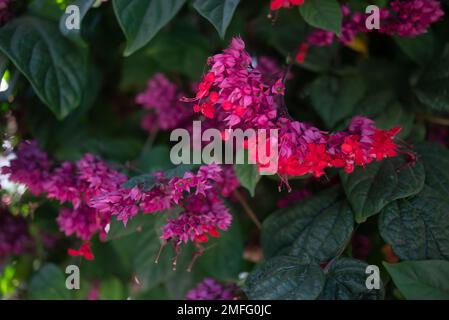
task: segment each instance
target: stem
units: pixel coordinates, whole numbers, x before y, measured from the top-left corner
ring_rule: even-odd
[[[159,131],[159,125],[157,124],[153,131],[152,130],[146,141],[144,145],[143,150],[150,149],[151,149],[152,145],[153,145]]]
[[[427,122],[431,123],[445,126],[449,126],[449,119],[445,118],[443,118],[427,114],[419,114],[418,117]]]
[[[262,226],[255,213],[250,206],[246,200],[238,190],[236,188],[233,193],[243,208],[245,212],[254,223],[259,230],[260,230]]]

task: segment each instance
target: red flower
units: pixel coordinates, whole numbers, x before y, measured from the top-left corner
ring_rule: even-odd
[[[215,79],[215,77],[214,73],[210,72],[208,73],[207,73],[202,82],[199,84],[198,89],[196,96],[197,99],[200,99],[208,95],[209,93],[210,88],[212,85]]]
[[[214,118],[215,111],[216,111],[211,101],[209,101],[199,105],[197,104],[196,104],[193,106],[194,110],[195,113],[201,112],[205,117],[210,119]]]
[[[87,260],[93,260],[95,257],[91,251],[90,246],[90,242],[89,242],[82,244],[79,250],[77,250],[69,248],[67,251],[69,255],[74,257],[77,256],[81,256],[85,258]]]
[[[376,156],[377,161],[379,161],[386,157],[392,157],[397,156],[397,145],[393,141],[394,137],[401,131],[401,127],[396,127],[390,130],[376,130],[374,135],[374,139],[373,146],[370,153]]]
[[[304,0],[271,0],[270,7],[271,10],[277,10],[281,8],[282,7],[288,8],[292,6],[298,6],[304,3]]]
[[[297,63],[302,64],[305,60],[309,48],[309,44],[307,43],[302,43],[299,48],[299,50],[296,56],[296,59]]]

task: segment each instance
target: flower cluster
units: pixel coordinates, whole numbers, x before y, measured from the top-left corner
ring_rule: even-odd
[[[225,115],[224,120],[226,127],[231,128],[238,127],[244,129],[278,129],[278,138],[275,142],[269,137],[266,147],[271,149],[277,142],[279,151],[278,166],[278,172],[284,182],[288,176],[298,176],[309,174],[319,177],[324,174],[324,169],[330,167],[344,168],[347,173],[353,172],[355,166],[364,166],[375,160],[379,161],[387,157],[397,156],[397,147],[393,140],[401,128],[382,130],[376,128],[373,121],[359,116],[354,117],[351,121],[347,130],[334,133],[324,132],[308,124],[293,120],[288,114],[282,98],[285,90],[281,77],[273,82],[265,82],[260,72],[251,66],[251,58],[245,50],[245,43],[239,38],[233,38],[229,48],[207,60],[210,67],[199,86],[199,90],[193,99],[182,99],[186,101],[197,101],[195,111],[200,111],[208,118],[212,118],[216,115]],[[250,155],[254,155],[255,146],[247,145]],[[259,163],[256,152],[255,160]]]
[[[169,219],[167,224],[163,227],[162,239],[166,241],[172,241],[176,248],[189,241],[200,243],[208,241],[208,236],[218,236],[218,230],[226,230],[230,225],[232,217],[218,195],[229,196],[232,191],[240,185],[233,172],[232,167],[222,167],[212,164],[199,167],[198,173],[187,172],[181,177],[166,178],[162,172],[154,174],[155,183],[153,187],[148,190],[143,190],[137,186],[130,189],[120,188],[112,192],[107,192],[93,198],[89,205],[101,212],[110,215],[116,215],[118,220],[122,221],[126,224],[127,220],[136,215],[139,210],[145,214],[149,214],[179,207],[183,208],[176,218]]]
[[[32,239],[30,235],[28,230],[28,226],[26,220],[20,216],[14,216],[4,208],[0,208],[0,263],[6,258],[11,255],[19,255],[24,253],[32,249],[33,245]]]
[[[420,0],[395,0],[390,2],[390,8],[384,8],[380,9],[380,27],[379,32],[390,35],[397,35],[403,37],[414,37],[425,33],[431,24],[437,22],[444,14],[439,1],[435,0],[430,0],[426,1]],[[367,14],[360,12],[352,12],[347,5],[342,5],[342,11],[343,17],[342,26],[342,35],[337,39],[345,44],[351,43],[358,33],[364,33],[372,31],[367,28],[365,22],[368,16]],[[308,43],[318,46],[326,46],[332,44],[334,40],[334,34],[328,30],[317,29],[308,36]]]
[[[193,113],[191,109],[182,104],[179,100],[183,93],[179,92],[177,86],[171,82],[162,74],[158,73],[148,81],[146,90],[136,97],[136,102],[145,109],[151,111],[143,117],[141,125],[143,129],[151,132],[157,128],[164,130],[168,130],[177,128],[188,120],[192,118]]]
[[[83,240],[89,240],[95,233],[100,232],[100,236],[105,237],[105,227],[109,222],[110,216],[105,215],[88,206],[90,199],[102,193],[115,190],[126,180],[126,176],[112,169],[105,163],[95,156],[88,154],[75,163],[65,162],[59,165],[51,163],[46,153],[39,149],[35,141],[25,141],[20,144],[16,153],[16,158],[11,161],[10,165],[2,168],[1,174],[9,174],[9,180],[26,185],[33,195],[45,194],[50,199],[58,200],[61,204],[70,203],[73,207],[61,209],[57,219],[60,229],[68,236],[73,234]]]
[[[189,291],[186,295],[186,300],[234,300],[238,299],[237,293],[238,289],[235,284],[229,284],[225,285],[221,284],[215,280],[210,278],[206,278],[201,282],[194,288]]]
[[[200,167],[196,173],[186,171],[182,177],[165,177],[162,172],[153,173],[154,185],[148,191],[136,186],[127,189],[122,186],[127,180],[126,176],[112,169],[105,163],[89,153],[75,163],[64,162],[57,166],[51,165],[47,155],[37,147],[37,142],[32,142],[23,142],[19,145],[16,157],[7,167],[3,167],[1,171],[8,174],[11,181],[25,184],[36,195],[45,193],[47,198],[58,200],[61,204],[70,203],[72,207],[63,207],[56,220],[61,230],[68,236],[75,235],[86,242],[95,234],[99,232],[102,239],[106,236],[106,227],[114,215],[125,224],[140,211],[147,214],[179,207],[183,210],[175,217],[170,218],[163,227],[161,239],[165,242],[171,241],[178,251],[181,244],[191,241],[197,244],[207,242],[209,236],[217,237],[220,230],[225,230],[231,225],[232,216],[219,196],[228,197],[240,185],[231,166],[206,165]]]
[[[231,42],[230,47],[224,50],[224,52],[209,58],[208,63],[210,69],[198,86],[198,91],[195,98],[191,99],[184,98],[183,101],[195,101],[194,111],[202,113],[207,118],[215,118],[216,106],[221,106],[221,111],[225,116],[224,121],[229,128],[238,126],[241,127],[253,127],[264,126],[272,124],[276,116],[276,96],[282,95],[285,90],[280,78],[273,83],[269,83],[265,82],[262,74],[257,68],[252,68],[251,64],[252,60],[249,54],[244,50],[245,44],[240,38],[234,38]]]

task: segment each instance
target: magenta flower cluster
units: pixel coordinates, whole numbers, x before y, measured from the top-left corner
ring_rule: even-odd
[[[111,192],[107,192],[93,198],[89,205],[107,215],[116,215],[118,220],[126,222],[140,211],[145,214],[149,214],[180,207],[181,211],[176,218],[169,219],[163,230],[161,238],[167,241],[172,241],[176,248],[183,243],[190,241],[199,243],[208,241],[208,235],[218,236],[218,230],[226,230],[230,226],[232,217],[227,208],[223,203],[219,195],[228,196],[240,185],[233,171],[232,167],[220,166],[212,164],[200,167],[197,173],[187,172],[181,177],[166,178],[162,172],[154,174],[155,184],[150,190],[141,190],[138,185],[130,189],[120,188]]]
[[[390,7],[380,9],[380,19],[381,23],[379,32],[390,35],[397,35],[403,37],[414,37],[426,33],[430,25],[440,20],[444,13],[441,7],[440,1],[436,0],[394,0],[390,2]],[[342,23],[342,35],[337,39],[345,44],[351,43],[358,33],[366,33],[372,31],[367,29],[365,22],[368,16],[364,13],[360,12],[352,12],[347,5],[342,5],[343,20]],[[308,43],[318,46],[326,46],[332,44],[334,40],[334,33],[325,30],[317,29],[308,36]]]
[[[36,142],[21,142],[18,148],[15,159],[11,161],[10,165],[2,168],[1,172],[9,175],[10,180],[27,186],[34,195],[46,194],[47,198],[57,200],[62,204],[70,203],[71,207],[64,207],[60,210],[57,220],[60,229],[68,236],[74,235],[83,240],[88,240],[98,231],[101,239],[106,236],[106,227],[113,215],[125,224],[140,211],[147,214],[179,207],[184,209],[176,218],[169,219],[163,230],[162,238],[166,241],[173,241],[176,246],[189,241],[206,242],[209,235],[218,237],[218,230],[227,230],[233,218],[219,196],[228,197],[240,185],[231,166],[206,165],[200,167],[197,173],[187,172],[181,177],[166,178],[162,172],[154,173],[155,185],[149,190],[143,190],[138,186],[128,189],[121,187],[127,180],[126,176],[111,168],[97,157],[87,154],[76,163],[66,162],[54,166],[45,153],[39,149]]]
[[[138,95],[136,98],[136,103],[143,106],[144,109],[150,111],[143,116],[141,124],[142,128],[150,132],[158,128],[162,130],[169,130],[174,129],[186,123],[186,121],[191,119],[193,115],[191,108],[180,102],[180,99],[184,94],[178,90],[178,87],[167,79],[163,74],[157,73],[148,82],[146,90]]]
[[[400,128],[394,128],[390,130],[378,130],[373,121],[363,117],[357,116],[352,119],[347,130],[333,133],[322,131],[308,124],[293,120],[289,115],[283,99],[284,91],[283,76],[267,80],[258,68],[252,67],[252,60],[245,48],[245,43],[239,38],[233,38],[228,48],[208,59],[209,70],[204,76],[198,87],[198,91],[195,97],[183,101],[195,101],[194,111],[202,113],[206,118],[216,122],[220,119],[225,128],[278,129],[278,138],[276,142],[268,136],[267,145],[268,149],[278,147],[279,152],[278,163],[278,173],[281,177],[281,181],[287,183],[288,176],[298,176],[309,174],[319,177],[324,174],[324,169],[330,167],[344,168],[347,173],[353,172],[355,166],[364,166],[372,162],[397,155],[397,146],[393,141]],[[247,145],[251,157],[258,162],[255,146]],[[226,140],[226,130],[222,133]]]
[[[50,199],[54,199],[63,204],[71,204],[70,207],[61,208],[57,220],[59,227],[67,236],[74,235],[83,240],[89,240],[95,233],[100,232],[100,237],[106,237],[105,226],[109,223],[110,217],[99,212],[87,205],[91,198],[104,192],[115,190],[126,180],[126,176],[112,169],[97,157],[87,154],[76,163],[64,162],[60,164],[53,164],[46,153],[39,149],[35,141],[26,141],[19,144],[16,154],[16,158],[11,161],[10,165],[2,168],[2,174],[9,174],[9,180],[26,185],[30,192],[35,195],[44,194]]]
[[[20,216],[13,216],[9,211],[4,208],[0,208],[0,263],[9,256],[14,255],[19,255],[27,252],[33,248],[33,244],[31,236],[28,229],[28,225],[25,219]]]
[[[234,300],[238,299],[238,287],[234,284],[222,284],[211,278],[206,278],[201,282],[194,288],[189,291],[186,295],[186,300]]]

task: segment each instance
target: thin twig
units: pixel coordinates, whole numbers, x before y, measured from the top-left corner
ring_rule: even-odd
[[[144,145],[143,150],[151,149],[152,145],[153,145],[159,131],[159,125],[157,124],[153,131],[152,130],[146,141]]]
[[[419,114],[418,117],[427,122],[431,123],[445,126],[449,126],[449,119],[427,114]]]
[[[255,213],[250,206],[246,200],[236,188],[233,193],[243,208],[245,212],[254,223],[257,227],[260,230],[262,226],[261,223],[257,217]]]

